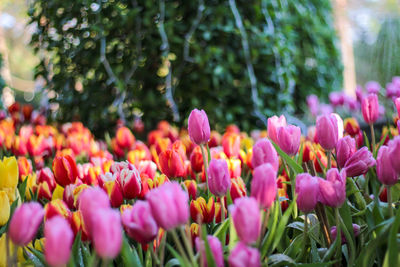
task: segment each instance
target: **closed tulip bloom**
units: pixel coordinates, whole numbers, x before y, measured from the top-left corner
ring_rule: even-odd
[[[110,209],[98,209],[92,214],[93,218],[92,223],[92,236],[95,249],[96,253],[103,259],[114,259],[119,253],[121,249],[122,243],[122,230],[120,214],[118,211]]]
[[[304,212],[309,212],[313,210],[317,204],[319,197],[319,182],[317,177],[314,177],[307,173],[303,173],[296,176],[296,186],[295,190],[297,195],[297,205],[300,210]]]
[[[221,243],[218,238],[208,234],[207,239],[208,243],[214,260],[216,265],[216,267],[222,267],[224,266],[224,262],[223,251]],[[208,266],[207,261],[206,250],[205,246],[204,241],[199,238],[196,238],[195,241],[196,249],[199,253],[201,258],[203,263],[204,261],[204,265],[202,266],[206,267]]]
[[[257,141],[252,150],[252,161],[251,159],[252,167],[254,168],[265,163],[270,163],[276,171],[278,171],[279,165],[279,158],[277,153],[274,147],[271,143],[267,138],[264,138]]]
[[[69,155],[64,155],[66,156],[56,156],[53,162],[52,166],[56,182],[63,187],[67,186],[67,185],[75,183],[76,180],[78,176],[78,172],[76,163],[74,159]]]
[[[286,153],[291,156],[296,155],[299,149],[300,143],[301,131],[299,127],[292,125],[287,125],[289,126],[279,127],[277,131],[277,143],[282,150]]]
[[[212,159],[210,162],[208,170],[209,181],[208,182],[209,188],[211,193],[219,197],[224,196],[229,189],[231,185],[230,173],[229,172],[228,165],[225,159]]]
[[[356,151],[356,144],[354,138],[353,138],[349,136],[345,136],[338,141],[336,148],[336,157],[337,163],[340,168],[344,167],[346,162]]]
[[[239,156],[240,152],[240,135],[236,133],[232,132],[228,132],[223,136],[222,141],[222,143],[223,151],[229,159],[230,158],[236,158]]]
[[[121,171],[119,177],[118,175],[118,180],[121,186],[123,193],[124,198],[128,199],[132,199],[137,197],[140,195],[141,189],[141,180],[139,171],[133,166],[132,165],[133,169],[131,170],[126,168]]]
[[[44,168],[43,168],[36,173],[37,177],[37,181],[38,185],[40,183],[47,182],[48,185],[51,192],[56,188],[56,182],[53,173],[50,168],[46,167]]]
[[[347,171],[343,170],[339,173],[338,169],[334,168],[327,171],[326,180],[321,178],[318,179],[319,183],[320,198],[320,202],[326,205],[333,207],[340,207],[344,202],[346,198],[346,172]]]
[[[56,216],[46,221],[44,228],[44,235],[45,239],[44,250],[45,258],[47,262],[50,266],[63,266],[68,263],[74,238],[74,234],[67,220],[60,216]]]
[[[228,261],[230,267],[246,267],[250,266],[255,267],[261,267],[261,263],[260,254],[258,250],[258,249],[246,246],[246,244],[242,242],[238,242],[234,249],[231,252],[229,256]]]
[[[260,234],[261,228],[261,218],[260,211],[258,203],[255,198],[249,197],[243,197],[235,200],[233,205],[229,206],[229,210],[232,216],[233,222],[237,233],[240,240],[247,244],[250,244],[256,242]]]
[[[272,204],[275,199],[277,191],[277,180],[276,182],[277,173],[270,163],[266,163],[261,165],[254,169],[253,177],[251,183],[251,196],[254,197],[262,208],[270,208]]]
[[[358,150],[347,160],[345,165],[344,168],[346,171],[346,175],[349,177],[355,177],[367,173],[370,167],[373,167],[376,163],[376,162],[372,154],[368,149],[367,147],[362,147],[362,148]]]
[[[10,216],[10,206],[9,199],[6,192],[2,190],[0,190],[0,226],[1,226],[5,225],[8,221]]]
[[[210,127],[207,115],[205,111],[203,110],[194,109],[191,112],[188,119],[188,130],[190,138],[193,143],[198,144],[198,145],[207,143],[210,138]]]
[[[282,115],[279,117],[275,116],[268,118],[268,126],[267,124],[268,137],[275,143],[279,142],[278,141],[278,135],[277,137],[279,127],[282,127],[287,125],[285,116],[283,115]]]
[[[378,154],[376,162],[376,170],[378,179],[382,184],[391,186],[392,185],[396,184],[398,180],[398,175],[396,171],[393,167],[390,157],[390,150],[388,146],[381,146],[378,152]]]
[[[183,177],[185,173],[185,167],[184,162],[179,153],[172,149],[167,149],[167,150],[160,153],[159,158],[159,162],[160,168],[162,173],[165,174],[168,178]]]
[[[148,243],[155,239],[158,233],[159,228],[151,212],[151,209],[149,203],[145,201],[137,200],[131,209],[126,209],[122,214],[122,223],[126,231],[127,235],[143,245]]]
[[[35,236],[44,216],[44,211],[42,207],[39,203],[35,202],[27,202],[29,203],[24,203],[16,209],[14,213],[10,222],[9,227],[8,233],[10,237],[14,244],[21,246],[26,246]]]
[[[362,114],[364,119],[367,124],[371,124],[375,123],[379,116],[379,105],[378,96],[375,94],[369,94],[368,96],[363,98],[361,107],[362,109]]]
[[[0,190],[4,188],[9,188],[14,189],[17,187],[19,174],[18,173],[18,165],[17,161],[15,157],[3,157],[3,160],[0,160]]]
[[[194,200],[191,200],[190,205],[190,212],[192,220],[196,222],[211,223],[213,220],[215,213],[215,207],[214,198],[212,197],[209,198],[208,202],[202,197],[200,197]]]
[[[389,156],[391,163],[392,167],[394,168],[398,175],[400,175],[400,136],[396,136],[395,138],[388,143],[389,148],[389,152],[390,156]],[[400,130],[400,121],[398,122],[399,126],[398,126]]]
[[[188,195],[181,187],[178,183],[174,182],[167,182],[162,185],[150,191],[146,195],[146,199],[149,203],[152,211],[153,216],[159,226],[163,228],[168,231],[186,223],[189,218],[189,214]]]
[[[119,127],[116,133],[116,141],[119,147],[123,149],[128,149],[132,147],[135,141],[135,138],[129,128],[125,127]]]
[[[316,133],[318,140],[319,144],[326,150],[331,150],[335,148],[339,138],[340,134],[340,126],[339,126],[337,117],[333,114],[328,115],[323,115],[318,117],[316,123]],[[343,125],[342,128],[343,130]]]

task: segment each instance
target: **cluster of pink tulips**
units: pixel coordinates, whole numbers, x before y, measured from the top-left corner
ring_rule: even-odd
[[[0,162],[0,266],[34,265],[41,266],[231,266],[338,266],[399,266],[397,234],[400,228],[400,212],[398,208],[400,193],[399,179],[400,175],[400,98],[394,97],[392,109],[398,112],[388,126],[381,130],[373,126],[380,117],[378,93],[369,88],[369,94],[360,96],[361,113],[368,128],[365,133],[354,118],[342,118],[333,112],[318,114],[319,109],[315,110],[316,122],[303,136],[300,127],[289,124],[283,115],[269,118],[266,131],[253,131],[249,136],[234,125],[228,126],[224,134],[212,131],[205,111],[194,109],[189,116],[187,129],[179,130],[166,122],[161,122],[156,129],[148,133],[146,142],[138,141],[128,126],[119,126],[113,138],[98,141],[83,124],[46,125],[46,119],[39,114],[34,117],[23,108],[12,106],[0,119],[0,143],[4,157]],[[308,98],[309,106],[316,99]]]

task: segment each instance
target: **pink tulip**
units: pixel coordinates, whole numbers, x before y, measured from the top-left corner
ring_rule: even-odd
[[[389,149],[389,156],[391,163],[392,167],[394,168],[398,175],[400,175],[400,136],[396,136],[395,138],[388,143]],[[398,121],[398,126],[400,130],[400,121]]]
[[[67,220],[60,216],[56,216],[46,221],[44,228],[44,235],[45,239],[44,250],[45,258],[47,262],[50,266],[63,266],[68,263],[70,257],[72,244],[74,239],[74,234]]]
[[[347,171],[343,170],[339,173],[338,169],[334,168],[327,171],[326,180],[321,178],[318,179],[319,183],[319,187],[320,193],[319,197],[320,202],[326,205],[333,207],[340,207],[344,202],[346,198],[346,172]]]
[[[363,89],[361,85],[357,85],[356,90],[356,96],[357,100],[361,103],[363,98],[364,98],[364,94]]]
[[[379,116],[379,105],[378,96],[375,94],[369,94],[368,96],[363,98],[361,107],[362,109],[362,114],[366,123],[371,124],[375,123]]]
[[[228,261],[230,267],[246,267],[250,266],[255,267],[261,267],[260,253],[259,253],[258,249],[246,246],[246,244],[242,242],[239,242],[231,252],[229,256]]]
[[[279,158],[277,153],[274,147],[268,139],[264,138],[257,141],[252,150],[252,167],[254,168],[265,163],[270,163],[276,171],[278,171],[279,165]]]
[[[132,165],[133,169],[131,170],[127,168],[123,169],[119,174],[118,179],[117,179],[121,186],[123,194],[123,197],[127,199],[131,199],[135,198],[139,196],[141,191],[141,180],[139,171]]]
[[[274,116],[270,118],[268,118],[268,126],[267,124],[268,130],[268,137],[275,143],[279,142],[278,141],[277,130],[279,127],[287,126],[286,119],[282,114],[279,118],[276,116]]]
[[[329,95],[329,99],[330,103],[333,107],[342,106],[344,103],[345,98],[344,97],[344,93],[342,92],[331,92]]]
[[[349,177],[355,177],[367,173],[370,167],[373,167],[376,163],[376,162],[372,154],[368,149],[367,147],[362,147],[362,148],[356,151],[346,162],[344,168],[346,171],[346,175]]]
[[[229,210],[232,216],[233,222],[237,233],[240,240],[248,244],[256,242],[260,234],[261,228],[261,218],[259,206],[255,198],[249,197],[243,197],[235,200],[233,205],[229,206]]]
[[[99,209],[93,212],[92,229],[92,236],[96,252],[101,258],[106,259],[114,259],[119,253],[121,249],[122,243],[122,230],[120,214],[118,211],[107,208],[102,208],[104,209]]]
[[[397,126],[399,134],[400,136],[400,120],[397,121]]]
[[[207,115],[204,110],[202,110],[194,109],[190,114],[188,120],[188,130],[190,138],[193,143],[198,144],[198,145],[207,143],[210,138],[210,127]]]
[[[213,257],[216,264],[216,267],[222,267],[224,266],[224,262],[223,251],[221,243],[218,238],[208,234],[207,239],[208,243]],[[207,261],[206,250],[205,246],[204,241],[197,237],[195,241],[196,247],[196,249],[199,253],[201,258],[203,263],[204,261],[204,265],[201,267],[207,267],[208,266]]]
[[[338,166],[341,168],[343,168],[346,162],[356,151],[356,144],[354,138],[353,138],[349,136],[345,136],[339,140],[336,146],[336,154]]]
[[[299,209],[304,212],[309,212],[313,210],[317,204],[319,197],[319,181],[317,177],[314,177],[307,173],[303,173],[296,176],[296,186],[295,191],[296,189],[297,198],[296,202]]]
[[[277,136],[278,138],[277,143],[282,150],[286,153],[291,156],[296,155],[299,149],[300,145],[301,130],[299,127],[292,125],[287,125],[289,126],[279,127],[277,131]]]
[[[16,209],[11,219],[9,226],[8,233],[13,243],[20,246],[25,246],[32,241],[35,236],[42,221],[44,216],[44,210],[40,204],[36,202],[31,202],[27,203],[24,203]]]
[[[399,118],[400,116],[400,97],[398,97],[397,99],[396,97],[395,104],[398,114]]]
[[[331,113],[330,115],[322,115],[317,118],[316,125],[316,133],[318,140],[319,144],[326,150],[331,150],[335,148],[339,138],[340,134],[340,125],[339,127],[337,116]],[[343,129],[343,125],[342,128]]]
[[[316,117],[318,113],[319,105],[319,101],[317,96],[312,94],[306,97],[308,98],[306,99],[307,105],[312,116]]]
[[[189,218],[189,212],[188,195],[181,187],[178,183],[174,182],[168,182],[161,185],[161,186],[150,191],[146,195],[146,200],[149,202],[153,216],[158,225],[168,231],[186,223]]]
[[[212,159],[210,162],[208,170],[208,175],[209,179],[208,183],[210,191],[210,192],[216,196],[221,197],[225,195],[226,193],[230,188],[231,184],[230,175],[228,167],[228,165],[225,159]]]
[[[88,188],[83,191],[80,195],[78,201],[79,199],[79,210],[81,211],[84,224],[86,229],[91,236],[93,233],[92,228],[94,213],[101,209],[106,209],[110,208],[110,201],[108,195],[102,189],[98,188]]]
[[[353,228],[353,232],[355,237],[357,237],[360,233],[360,226],[356,224],[352,224]],[[337,230],[336,226],[332,226],[334,227],[331,227],[330,232],[332,240],[335,240],[337,235]],[[346,239],[343,231],[341,231],[341,240],[342,244],[347,243],[347,241]]]
[[[378,152],[378,154],[376,162],[376,170],[378,179],[382,184],[391,186],[397,183],[398,179],[398,175],[392,164],[391,159],[390,150],[388,146],[381,146]],[[400,158],[397,158],[397,163],[399,159]]]
[[[254,169],[253,177],[251,183],[251,196],[255,198],[258,202],[262,208],[269,208],[272,204],[275,199],[277,192],[277,183],[276,179],[277,173],[270,163],[266,163],[261,165],[260,165]]]
[[[374,81],[370,81],[366,83],[365,87],[367,91],[368,94],[378,94],[381,88],[380,84],[378,82]]]
[[[149,203],[145,201],[137,200],[131,209],[127,209],[123,212],[122,217],[122,222],[128,236],[132,238],[143,245],[148,243],[155,239],[158,233],[159,228],[156,222],[153,217]]]

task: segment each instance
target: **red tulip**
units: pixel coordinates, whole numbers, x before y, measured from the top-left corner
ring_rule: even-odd
[[[167,176],[168,178],[183,177],[185,174],[185,166],[183,160],[179,154],[175,150],[169,149],[160,154],[159,157],[159,161],[161,172]]]
[[[212,197],[209,198],[208,202],[202,197],[200,197],[195,200],[191,200],[190,205],[190,212],[192,220],[196,222],[202,222],[207,224],[212,222],[214,218],[215,212],[214,198]]]
[[[368,124],[372,124],[376,122],[376,121],[379,117],[379,105],[378,96],[375,94],[369,94],[368,96],[363,98],[361,107],[362,109],[362,114],[366,123]]]
[[[70,184],[71,184],[75,183],[76,179],[78,176],[78,172],[77,167],[75,161],[71,156],[67,155],[65,156],[56,156],[53,162],[52,166],[56,182],[60,185],[64,187]]]

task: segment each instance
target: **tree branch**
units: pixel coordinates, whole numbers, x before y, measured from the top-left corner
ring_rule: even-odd
[[[204,0],[199,0],[199,3],[197,11],[196,17],[193,22],[188,32],[185,34],[184,51],[183,56],[184,54],[184,61],[193,62],[194,62],[193,58],[190,57],[190,42],[193,35],[199,25],[203,15],[203,11],[205,10]]]

